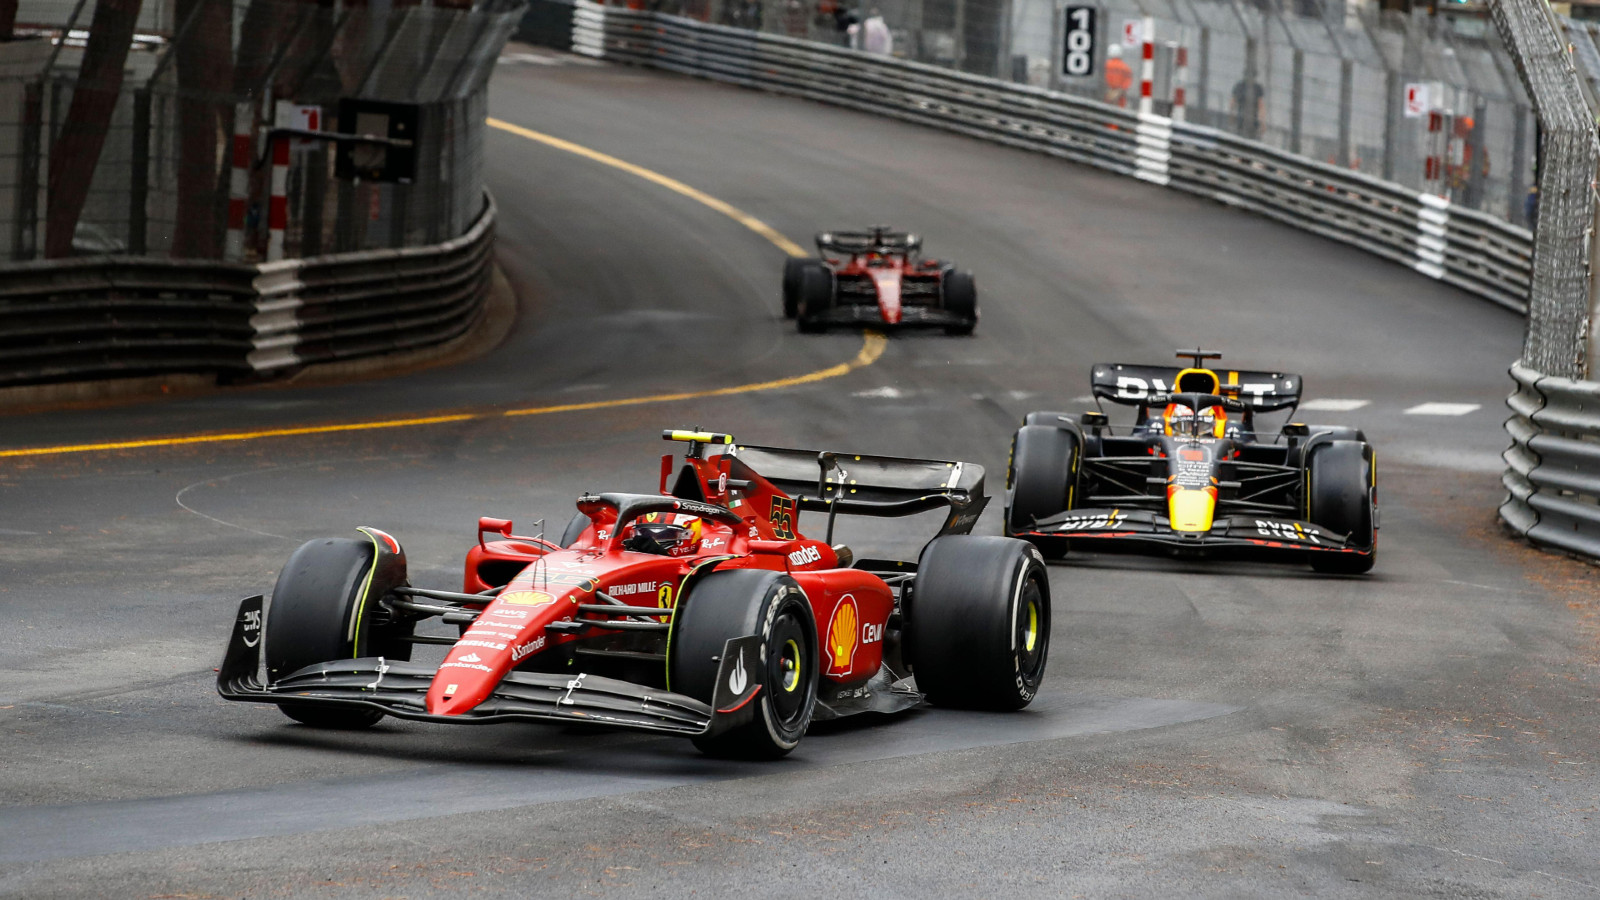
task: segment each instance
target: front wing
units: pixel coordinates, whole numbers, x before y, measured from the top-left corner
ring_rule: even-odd
[[[760,637],[751,635],[726,642],[712,704],[667,691],[581,673],[572,676],[512,671],[505,676],[490,697],[466,714],[445,716],[426,712],[425,698],[437,670],[430,666],[375,657],[331,661],[304,667],[277,681],[264,683],[261,677],[262,597],[258,595],[243,600],[217,681],[218,693],[227,700],[371,708],[399,718],[454,724],[480,724],[510,721],[533,721],[595,724],[688,736],[713,735],[751,720],[758,705],[750,702],[763,687],[757,680],[732,671],[745,654],[759,660]]]
[[[875,303],[858,303],[842,302],[814,316],[817,322],[829,324],[866,324],[885,325],[881,308]],[[961,325],[971,320],[934,307],[904,306],[901,311],[902,317],[897,327],[927,326],[931,327]]]
[[[1308,522],[1277,517],[1238,515],[1218,517],[1208,532],[1180,532],[1173,530],[1167,517],[1148,510],[1076,509],[1037,521],[1031,528],[1015,533],[1020,538],[1062,538],[1110,546],[1124,545],[1132,549],[1206,552],[1229,550],[1245,553],[1276,554],[1340,553],[1371,554],[1374,548],[1352,545],[1346,535],[1335,534]]]

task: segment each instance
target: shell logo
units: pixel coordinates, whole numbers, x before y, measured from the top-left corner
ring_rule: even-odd
[[[514,605],[535,606],[545,605],[554,601],[554,596],[546,592],[534,591],[518,591],[502,595],[499,599],[503,602]]]
[[[827,643],[829,666],[828,674],[834,676],[848,675],[852,672],[854,655],[859,644],[858,631],[859,614],[853,595],[845,594],[836,607],[827,630]]]

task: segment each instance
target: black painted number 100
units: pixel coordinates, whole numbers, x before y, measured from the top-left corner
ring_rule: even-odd
[[[1063,75],[1072,76],[1087,76],[1093,72],[1096,38],[1096,8],[1091,6],[1065,6],[1064,13]]]

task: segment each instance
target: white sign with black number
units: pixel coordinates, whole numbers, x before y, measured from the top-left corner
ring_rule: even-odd
[[[1097,8],[1090,6],[1065,6],[1064,11],[1064,38],[1062,62],[1062,75],[1080,77],[1092,75],[1095,69]]]

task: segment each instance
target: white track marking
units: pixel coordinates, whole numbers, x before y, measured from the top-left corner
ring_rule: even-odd
[[[1480,404],[1470,403],[1428,402],[1411,407],[1403,412],[1408,415],[1459,416],[1475,411],[1480,408]]]
[[[1305,411],[1319,411],[1346,412],[1355,410],[1369,405],[1371,401],[1364,399],[1319,398],[1301,403],[1299,409]]]
[[[891,386],[885,386],[879,388],[863,391],[855,392],[851,395],[859,398],[888,399],[898,399],[907,396],[906,393],[895,387]]]

